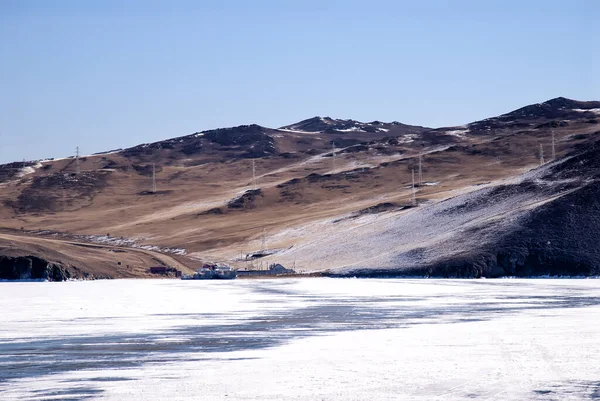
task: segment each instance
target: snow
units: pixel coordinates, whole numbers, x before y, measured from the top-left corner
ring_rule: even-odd
[[[336,129],[336,131],[341,132],[365,132],[362,128],[355,126],[345,129]]]
[[[455,197],[446,198],[443,202],[422,204],[417,208],[375,215],[369,221],[357,220],[332,221],[328,224],[303,227],[303,238],[292,236],[285,243],[294,243],[295,247],[277,256],[277,262],[289,267],[295,260],[299,271],[320,271],[328,269],[337,273],[347,274],[357,270],[378,268],[393,269],[398,274],[401,270],[418,268],[441,260],[445,260],[468,249],[478,249],[496,238],[497,233],[519,225],[521,220],[529,216],[533,208],[556,198],[536,191],[523,191],[510,196],[489,198],[488,194],[498,185],[517,184],[526,180],[542,179],[552,164],[541,167],[509,180],[501,180],[482,186],[461,188],[446,195]],[[409,202],[411,190],[406,188],[404,200]],[[478,236],[470,235],[469,230],[478,230]],[[552,163],[563,163],[562,159]],[[568,192],[561,192],[558,197]]]
[[[452,136],[454,136],[460,138],[464,138],[466,135],[471,130],[467,129],[460,129],[458,130],[452,130],[446,131],[446,134]]]
[[[116,237],[104,235],[74,235],[75,238],[93,243],[115,246],[137,248],[150,251],[154,251],[164,253],[169,253],[179,255],[187,255],[187,250],[180,248],[171,248],[152,245],[141,245],[136,242],[144,240],[144,238],[136,238]],[[49,232],[42,231],[40,234],[48,234]]]
[[[115,150],[111,150],[102,152],[95,153],[91,155],[85,156],[79,156],[82,157],[89,157],[98,156],[102,156],[119,153],[123,151],[123,149],[113,149]]]
[[[398,143],[401,144],[409,143],[414,142],[415,138],[417,138],[420,136],[417,134],[406,134],[401,137],[402,138],[398,137]]]
[[[239,280],[224,282],[161,280],[124,280],[54,283],[0,283],[0,308],[3,312],[3,323],[0,329],[0,398],[5,401],[55,399],[154,400],[371,400],[593,400],[600,390],[600,367],[595,356],[600,354],[600,280],[370,280],[320,279]]]
[[[296,129],[298,128],[294,126],[292,129],[283,128],[279,128],[278,131],[280,131],[292,133],[311,134],[318,134],[322,132],[323,131],[307,131]]]
[[[593,109],[573,109],[573,111],[585,113],[588,112],[600,115],[600,108],[595,108]]]
[[[27,175],[35,173],[36,170],[42,167],[42,164],[39,162],[32,166],[26,166],[20,169],[19,173],[17,175],[18,178],[21,178]]]
[[[187,250],[180,248],[166,248],[157,246],[149,245],[134,245],[133,247],[150,251],[154,251],[164,253],[169,253],[178,255],[182,255],[182,256],[187,254]]]
[[[63,160],[73,159],[73,156],[68,156],[70,157],[54,158],[48,158],[40,160],[42,162],[53,162]]]

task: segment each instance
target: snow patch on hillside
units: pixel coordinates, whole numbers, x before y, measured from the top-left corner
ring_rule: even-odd
[[[592,109],[573,109],[573,111],[578,112],[584,113],[588,112],[593,113],[599,115],[600,115],[600,108],[596,108]]]
[[[561,186],[565,182],[550,182],[544,179],[548,165],[528,172],[517,178],[500,181],[475,189],[469,188],[456,191],[457,196],[436,203],[424,204],[416,208],[378,215],[370,215],[353,221],[323,222],[317,227],[306,226],[303,240],[295,247],[281,255],[278,259],[284,265],[295,260],[300,268],[307,271],[329,270],[338,273],[347,273],[357,269],[393,269],[398,272],[404,269],[417,268],[444,258],[449,258],[466,250],[479,248],[484,244],[496,240],[499,232],[505,232],[517,224],[535,208],[552,199],[563,196],[566,192],[549,195],[552,191],[510,191],[503,195],[496,194],[500,185],[513,185],[528,180],[535,182],[540,186]],[[479,233],[472,236],[473,229]],[[423,185],[434,185],[438,182]]]
[[[343,132],[367,132],[362,129],[362,128],[355,126],[345,129],[336,129],[336,131]]]
[[[42,167],[42,164],[39,162],[32,166],[26,166],[20,169],[20,170],[16,175],[17,178],[21,178],[27,175],[35,173],[36,170]]]
[[[38,235],[48,235],[64,237],[68,237],[79,241],[112,246],[121,247],[125,247],[141,249],[149,251],[153,251],[161,253],[166,253],[180,255],[187,255],[187,250],[182,248],[174,248],[162,247],[154,245],[144,245],[138,244],[139,240],[144,242],[145,238],[137,237],[132,238],[122,237],[117,237],[106,235],[72,235],[57,233],[52,233],[48,231],[39,231]]]
[[[450,130],[445,132],[447,136],[448,135],[453,136],[460,138],[463,138],[471,131],[468,129],[460,129],[456,130]]]
[[[419,135],[417,134],[406,134],[401,137],[398,137],[398,143],[400,144],[404,144],[414,142],[415,139],[419,137]]]
[[[301,130],[296,127],[291,127],[293,128],[279,128],[278,131],[288,132],[290,133],[309,134],[319,134],[322,132],[320,131],[311,131]]]

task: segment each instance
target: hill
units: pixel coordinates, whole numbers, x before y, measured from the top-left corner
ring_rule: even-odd
[[[253,124],[201,132],[122,150],[76,158],[11,163],[0,166],[0,255],[12,258],[29,255],[60,265],[81,277],[144,277],[149,266],[158,262],[192,270],[204,261],[224,261],[239,267],[277,263],[303,271],[325,271],[331,274],[476,276],[561,274],[595,274],[595,247],[576,247],[576,225],[566,231],[564,243],[559,240],[563,220],[584,223],[597,205],[593,200],[597,176],[595,164],[572,165],[574,160],[592,160],[600,135],[600,103],[559,98],[458,127],[430,128],[375,121],[371,123],[316,117],[276,129]],[[540,144],[547,160],[552,160],[552,134],[555,139],[556,160],[539,168]],[[534,237],[550,242],[552,249],[540,256]],[[570,215],[565,204],[591,203]],[[412,206],[412,175],[415,171],[417,207]],[[549,216],[556,215],[557,226],[546,225]],[[152,191],[152,173],[156,173],[157,191]]]

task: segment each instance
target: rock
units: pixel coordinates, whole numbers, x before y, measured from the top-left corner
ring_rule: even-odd
[[[198,216],[207,215],[220,215],[224,214],[224,211],[219,207],[215,207],[217,208],[212,208],[205,211],[199,213]]]
[[[262,193],[261,189],[252,189],[247,191],[240,196],[236,198],[231,200],[227,205],[229,209],[243,209],[252,208],[256,207],[256,200],[258,196],[263,197],[263,193]]]
[[[34,256],[20,256],[14,257],[4,256],[0,256],[0,279],[5,280],[22,280],[39,279],[51,281],[67,281],[72,275],[68,268],[59,263],[53,263],[41,258]]]

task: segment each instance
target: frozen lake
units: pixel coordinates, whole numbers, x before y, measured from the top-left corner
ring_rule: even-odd
[[[215,281],[125,280],[53,283],[0,283],[0,399],[6,400],[316,400],[600,400],[600,280],[374,280],[314,278],[293,279]]]

